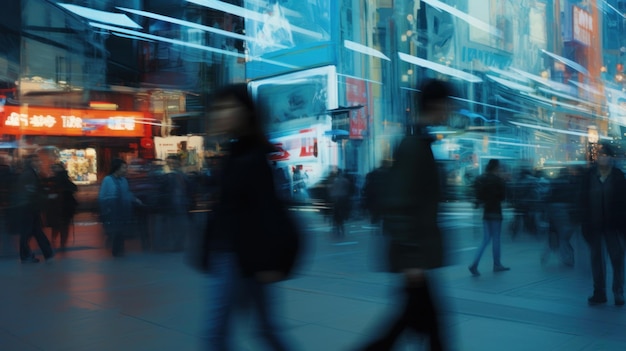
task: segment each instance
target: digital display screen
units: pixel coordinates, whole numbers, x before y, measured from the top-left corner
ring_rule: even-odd
[[[330,40],[330,17],[331,1],[325,0],[288,1],[282,0],[259,1],[255,0],[245,0],[245,7],[250,13],[246,22],[246,34],[255,39],[247,44],[250,56],[259,56],[279,50],[290,49],[306,44]]]

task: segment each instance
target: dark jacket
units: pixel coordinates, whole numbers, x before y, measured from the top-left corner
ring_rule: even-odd
[[[443,266],[443,242],[437,219],[439,202],[441,197],[441,191],[438,171],[431,148],[431,143],[435,140],[425,133],[420,133],[416,135],[409,135],[404,138],[396,151],[393,166],[389,169],[387,189],[384,201],[385,213],[383,221],[383,229],[389,237],[389,255],[390,271],[397,272],[411,268],[431,269]]]
[[[13,203],[15,208],[19,209],[19,211],[38,212],[43,209],[47,196],[43,187],[39,176],[35,169],[27,166],[21,173],[18,178],[16,187],[14,192]]]
[[[476,192],[476,196],[480,204],[482,204],[484,209],[483,214],[483,219],[488,220],[502,220],[502,210],[501,203],[505,200],[506,192],[506,188],[504,180],[500,177],[491,173],[487,173],[477,178],[475,186]]]
[[[70,180],[67,171],[63,171],[58,172],[52,177],[48,178],[43,181],[44,186],[48,195],[45,208],[45,222],[48,227],[56,227],[69,224],[75,213],[77,204],[74,194],[79,188]]]
[[[268,162],[267,154],[271,151],[266,144],[254,139],[242,138],[231,145],[230,154],[225,161],[221,175],[219,200],[214,211],[214,221],[208,225],[209,242],[207,247],[211,251],[230,251],[236,254],[242,274],[248,277],[256,272],[273,270],[289,273],[293,266],[298,244],[298,238],[294,237],[294,224],[276,193],[272,170]]]
[[[606,231],[618,230],[624,233],[626,213],[626,182],[623,172],[617,168],[613,168],[610,175],[606,180],[604,184],[605,188],[600,187],[601,183],[599,179],[598,171],[596,167],[591,167],[583,176],[581,181],[580,196],[580,211],[581,227],[584,238],[588,240],[592,235]]]

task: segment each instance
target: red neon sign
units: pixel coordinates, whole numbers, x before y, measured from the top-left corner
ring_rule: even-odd
[[[139,137],[150,136],[148,125],[150,123],[143,112],[129,111],[111,111],[76,109],[67,109],[36,107],[6,106],[0,113],[0,134],[19,135],[49,135],[72,136],[121,137]]]

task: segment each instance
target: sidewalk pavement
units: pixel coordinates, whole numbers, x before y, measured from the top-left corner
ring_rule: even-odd
[[[15,351],[46,350],[201,350],[202,322],[207,301],[203,298],[207,279],[186,267],[181,253],[164,253],[141,252],[139,243],[130,241],[128,257],[114,260],[103,246],[101,228],[95,217],[82,213],[76,221],[76,239],[69,251],[58,254],[51,263],[20,264],[16,258],[4,256],[0,261],[0,276],[2,280],[0,327],[0,350]],[[468,204],[452,204],[444,209],[445,225],[451,265],[433,272],[437,281],[445,328],[453,350],[466,351],[515,350],[626,350],[626,310],[609,304],[595,307],[587,306],[586,299],[592,288],[590,274],[585,267],[584,245],[575,237],[575,247],[580,250],[575,268],[570,270],[553,261],[543,266],[539,259],[544,242],[528,236],[511,237],[503,231],[503,262],[512,268],[510,272],[492,273],[490,252],[485,252],[480,267],[481,277],[471,277],[466,267],[482,237],[480,217]],[[300,272],[292,279],[275,284],[276,308],[284,333],[294,345],[294,350],[311,351],[354,350],[374,334],[395,306],[395,291],[399,285],[396,276],[378,271],[374,259],[381,244],[376,227],[364,220],[350,221],[345,240],[331,240],[329,223],[316,213],[298,212],[306,230],[306,252]],[[236,325],[235,351],[252,351],[263,350],[254,334],[250,317],[241,312]],[[409,346],[417,340],[407,335],[397,350],[414,350]]]

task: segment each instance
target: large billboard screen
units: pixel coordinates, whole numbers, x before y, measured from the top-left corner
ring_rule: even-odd
[[[256,39],[248,44],[249,54],[253,56],[262,56],[267,53],[285,49],[290,49],[307,44],[330,40],[331,24],[330,26],[331,1],[325,0],[290,1],[272,0],[268,1],[245,0],[245,8],[250,12],[246,22],[246,34]]]
[[[312,118],[323,121],[328,115],[327,110],[331,109],[336,107],[336,76],[334,66],[329,66],[257,81],[251,83],[253,93],[260,107],[266,116],[267,128],[270,132],[306,123]]]

